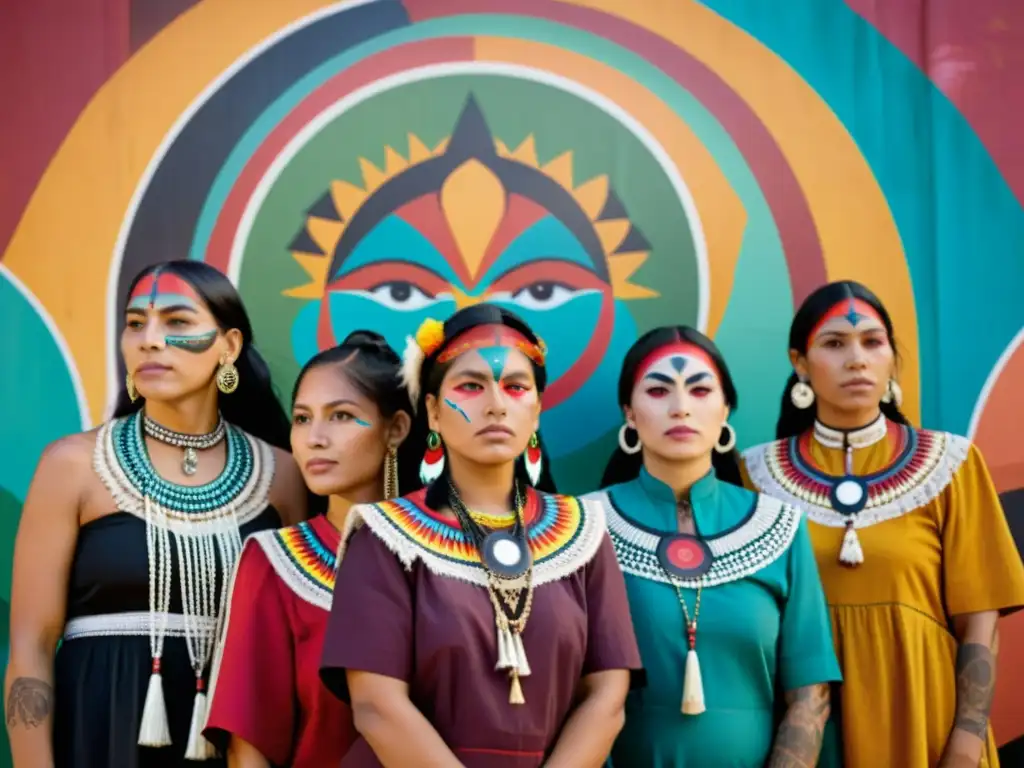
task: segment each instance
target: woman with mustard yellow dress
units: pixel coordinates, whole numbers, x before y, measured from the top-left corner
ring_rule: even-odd
[[[981,453],[968,439],[948,433],[913,428],[901,414],[894,335],[890,317],[878,298],[858,282],[844,281],[827,285],[810,295],[795,315],[790,334],[790,355],[795,371],[784,394],[776,441],[749,449],[743,456],[745,479],[755,489],[803,508],[809,517],[811,537],[831,614],[844,683],[839,697],[833,697],[833,717],[841,732],[843,761],[849,768],[995,768],[999,761],[988,718],[996,680],[997,619],[1024,606],[1024,569]],[[822,765],[839,762],[823,753]]]

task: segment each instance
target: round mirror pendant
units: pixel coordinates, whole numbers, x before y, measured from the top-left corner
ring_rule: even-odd
[[[858,477],[846,476],[833,486],[830,492],[830,502],[835,510],[844,514],[852,514],[860,511],[866,506],[868,499],[868,485]]]
[[[520,541],[507,532],[503,531],[496,531],[489,534],[484,540],[481,555],[484,564],[491,572],[505,579],[514,579],[520,577],[528,570],[531,558],[529,550],[525,543]]]
[[[707,544],[700,538],[685,534],[663,537],[658,545],[657,554],[661,566],[669,575],[684,579],[692,579],[702,576],[711,568],[713,555]]]

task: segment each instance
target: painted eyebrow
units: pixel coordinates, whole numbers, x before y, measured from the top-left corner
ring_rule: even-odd
[[[650,372],[644,376],[644,379],[651,379],[667,384],[674,384],[675,380],[671,377],[661,373],[657,372]]]
[[[713,379],[712,373],[704,371],[706,372],[700,372],[692,375],[685,380],[685,384],[689,386],[699,382],[705,379]]]
[[[158,312],[165,314],[169,314],[182,311],[197,313],[195,306],[180,304],[158,309]],[[137,307],[129,307],[126,308],[126,313],[145,314],[145,310]]]

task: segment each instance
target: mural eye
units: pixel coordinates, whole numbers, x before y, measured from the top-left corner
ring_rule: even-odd
[[[407,311],[418,310],[430,305],[437,299],[417,286],[407,281],[389,281],[378,285],[366,291],[370,297],[388,308]]]
[[[552,281],[539,281],[530,284],[512,293],[512,300],[525,308],[543,310],[555,308],[564,304],[572,299],[577,295],[578,291],[563,283]]]

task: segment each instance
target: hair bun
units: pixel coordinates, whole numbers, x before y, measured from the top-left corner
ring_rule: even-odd
[[[344,339],[340,346],[354,346],[365,351],[373,352],[397,359],[398,355],[381,334],[373,331],[360,329],[352,332]]]

